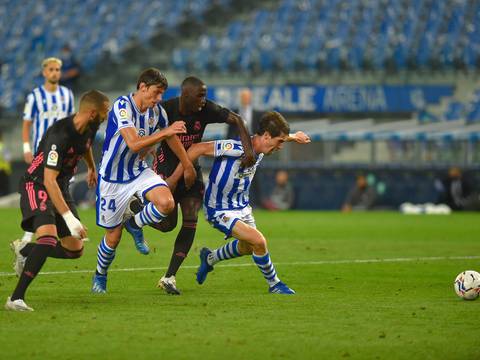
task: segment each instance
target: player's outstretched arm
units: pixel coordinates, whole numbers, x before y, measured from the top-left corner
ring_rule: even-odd
[[[58,213],[62,215],[68,228],[73,236],[82,239],[87,237],[86,229],[81,223],[73,214],[65,201],[60,189],[56,180],[59,173],[59,171],[49,168],[45,168],[44,173],[44,184],[48,194]]]
[[[295,142],[299,144],[307,144],[311,142],[311,140],[309,136],[303,132],[301,131],[297,131],[297,132],[293,134],[289,134],[285,141],[290,142]]]
[[[187,152],[188,158],[193,162],[201,156],[214,156],[214,144],[216,144],[212,141],[210,142],[204,142],[193,144],[190,147]],[[183,173],[183,167],[181,163],[180,163],[170,177],[166,180],[171,188],[173,183],[174,187],[180,179]]]
[[[137,153],[144,149],[174,135],[179,134],[186,133],[186,129],[184,121],[177,121],[173,123],[173,124],[166,128],[149,136],[140,137],[134,127],[127,127],[120,129],[120,133],[125,141],[127,145],[132,152]]]
[[[165,139],[170,148],[174,153],[177,157],[182,165],[183,169],[183,173],[186,187],[189,188],[194,184],[197,174],[192,162],[188,156],[186,151],[183,145],[180,140],[177,136],[170,136],[172,137]]]
[[[255,164],[256,160],[253,149],[250,135],[248,131],[242,118],[236,113],[230,112],[226,122],[230,124],[236,124],[240,138],[244,151],[244,157],[242,161],[242,166],[246,167],[250,167]]]

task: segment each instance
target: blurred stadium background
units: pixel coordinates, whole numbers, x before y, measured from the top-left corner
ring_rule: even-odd
[[[21,135],[22,111],[26,94],[44,81],[39,70],[42,59],[49,56],[62,56],[62,48],[68,44],[82,72],[73,89],[77,99],[82,91],[93,87],[106,92],[112,97],[134,90],[137,76],[143,68],[154,66],[165,72],[171,85],[165,97],[177,96],[179,83],[188,75],[196,75],[207,83],[209,98],[233,109],[239,109],[239,94],[244,87],[252,90],[254,111],[275,109],[283,113],[294,130],[305,130],[314,141],[307,147],[292,145],[266,161],[257,178],[259,197],[267,196],[274,183],[274,174],[279,168],[288,170],[295,193],[295,209],[339,209],[357,174],[364,174],[378,193],[376,208],[396,208],[405,201],[416,203],[435,202],[438,196],[434,180],[445,176],[450,166],[460,166],[471,184],[480,184],[480,82],[480,2],[464,0],[268,0],[261,1],[205,0],[76,1],[30,0],[15,1],[0,0],[0,122],[7,159],[11,161],[10,191],[15,193],[18,180],[24,170]],[[227,128],[207,127],[206,139],[225,138]]]

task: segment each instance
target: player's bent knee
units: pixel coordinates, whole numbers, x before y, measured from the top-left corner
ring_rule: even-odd
[[[157,209],[163,214],[165,215],[169,214],[174,210],[175,204],[173,197],[165,197],[167,198],[162,198],[155,201],[154,204]]]
[[[258,230],[256,236],[251,240],[253,240],[251,244],[254,252],[258,254],[263,253],[265,253],[267,249],[267,243],[265,238]]]

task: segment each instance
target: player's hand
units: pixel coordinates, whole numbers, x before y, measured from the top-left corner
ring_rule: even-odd
[[[80,221],[80,220],[75,217],[71,211],[69,211],[64,214],[62,214],[62,216],[72,236],[77,238],[82,239],[87,237],[87,230]]]
[[[167,128],[165,129],[167,133],[167,136],[173,136],[173,135],[186,133],[186,126],[184,121],[175,121],[174,123]]]
[[[190,189],[193,185],[196,179],[197,174],[195,169],[192,164],[192,166],[187,167],[184,171],[184,178],[185,184],[187,189]]]
[[[25,152],[24,155],[24,160],[27,164],[31,164],[33,160],[33,156],[31,152]]]
[[[249,168],[253,166],[256,162],[256,161],[255,157],[253,153],[245,153],[242,160],[241,165],[241,166],[245,168]]]
[[[298,131],[293,135],[295,136],[291,136],[292,140],[299,144],[306,144],[311,142],[311,140],[309,136],[303,132],[302,131]]]
[[[87,171],[87,176],[86,178],[88,187],[91,188],[95,187],[97,185],[97,181],[98,182],[96,169],[90,169],[90,167]]]

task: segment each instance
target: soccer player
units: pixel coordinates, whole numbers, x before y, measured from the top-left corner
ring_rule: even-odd
[[[257,167],[264,156],[281,149],[284,142],[289,141],[294,141],[300,144],[306,144],[310,142],[310,138],[301,131],[294,134],[289,135],[289,126],[283,116],[277,112],[272,111],[263,115],[260,121],[259,128],[252,138],[253,149],[256,155],[256,163],[252,166],[242,166],[242,160],[245,152],[241,143],[235,140],[223,140],[211,142],[205,142],[192,145],[187,152],[188,156],[194,161],[200,156],[211,156],[215,158],[204,197],[204,210],[207,220],[216,228],[225,234],[225,238],[234,237],[234,240],[219,248],[212,251],[207,248],[202,248],[200,254],[201,263],[197,272],[197,281],[200,285],[205,281],[208,273],[213,270],[213,266],[218,262],[245,255],[252,255],[253,260],[269,284],[269,292],[283,294],[295,294],[293,290],[280,281],[269,255],[266,240],[262,233],[256,229],[255,222],[249,202],[248,192]],[[182,169],[179,165],[172,175],[172,182],[176,181],[181,174]]]
[[[180,97],[169,99],[162,104],[170,121],[181,120],[185,121],[187,133],[178,136],[186,151],[193,144],[201,141],[206,126],[211,123],[226,123],[237,127],[245,152],[244,163],[250,166],[255,162],[248,131],[242,118],[228,109],[220,106],[206,98],[207,92],[207,86],[198,78],[192,76],[185,78],[181,85],[181,93]],[[204,187],[200,165],[195,163],[197,177],[192,187],[182,180],[173,188],[175,208],[164,221],[154,227],[163,232],[172,231],[177,226],[178,208],[179,203],[182,213],[182,225],[175,242],[169,266],[164,276],[159,280],[158,285],[170,294],[179,295],[180,291],[176,287],[175,275],[188,253],[192,245],[196,230],[199,209],[201,209]],[[154,169],[156,173],[160,175],[169,182],[168,178],[173,172],[179,163],[178,159],[172,151],[170,144],[164,142],[158,147]],[[133,211],[138,213],[139,209],[138,203],[132,205]]]
[[[36,155],[20,183],[19,191],[21,195],[20,204],[23,218],[21,223],[23,230],[36,233],[36,243],[16,242],[14,248],[16,256],[16,269],[19,280],[14,292],[4,305],[7,310],[22,311],[33,311],[24,301],[27,288],[39,272],[48,257],[67,259],[79,258],[83,251],[83,243],[81,239],[86,238],[87,230],[80,220],[69,191],[69,182],[75,171],[79,160],[83,157],[88,167],[87,180],[89,186],[96,186],[97,176],[92,150],[92,143],[101,122],[106,118],[109,107],[109,98],[95,89],[85,93],[80,100],[79,112],[57,122],[49,128],[39,144]]]
[[[123,227],[132,235],[137,249],[142,254],[149,254],[149,249],[144,239],[142,227],[161,222],[174,208],[173,198],[166,182],[149,167],[144,159],[145,155],[152,150],[152,146],[166,139],[185,168],[185,182],[191,185],[195,179],[195,170],[176,134],[186,133],[185,122],[177,121],[167,127],[168,121],[167,115],[159,103],[164,92],[168,86],[167,80],[161,72],[153,67],[143,71],[138,78],[136,92],[127,96],[121,96],[115,101],[112,109],[109,113],[105,139],[99,174],[101,175],[97,189],[97,225],[105,228],[106,232],[98,247],[96,272],[93,278],[92,293],[106,293],[107,271],[114,258],[116,249],[120,241]],[[142,211],[124,222],[123,216],[133,195],[139,197],[145,205]]]
[[[28,95],[24,109],[22,134],[24,159],[27,164],[30,164],[43,136],[49,127],[57,121],[71,115],[75,112],[74,107],[74,98],[71,90],[64,86],[59,85],[61,75],[62,61],[54,57],[50,57],[43,60],[42,65],[42,74],[45,80],[43,85],[35,88]],[[28,242],[31,241],[33,234],[25,231],[22,241]],[[31,142],[30,139],[31,132],[33,137]]]

